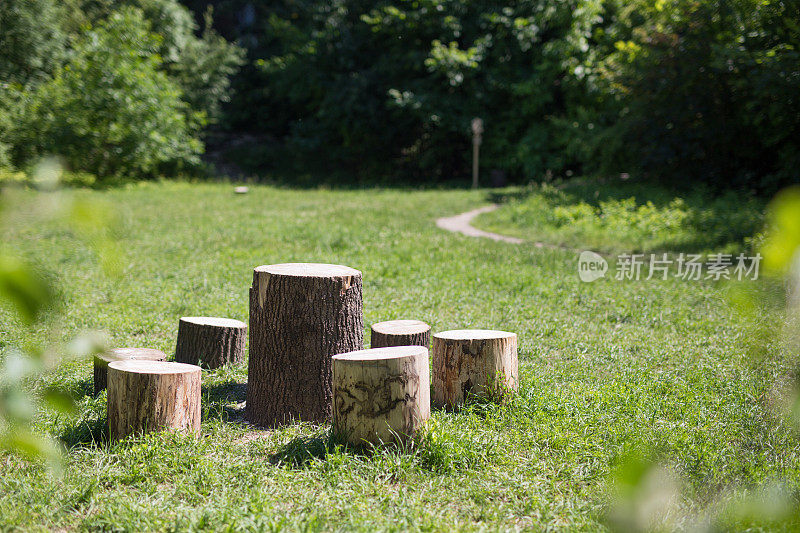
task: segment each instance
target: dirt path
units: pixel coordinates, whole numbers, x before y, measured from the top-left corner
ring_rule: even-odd
[[[500,206],[497,204],[492,204],[450,217],[441,217],[436,220],[437,227],[449,231],[463,234],[470,237],[487,238],[497,241],[506,242],[514,244],[521,244],[529,241],[515,237],[503,235],[486,231],[476,228],[471,225],[471,221],[478,215],[496,210]],[[547,248],[575,251],[577,250],[566,246],[556,245],[540,242],[531,242],[529,243],[538,248]]]
[[[497,241],[507,242],[517,244],[524,242],[523,240],[515,237],[507,236],[481,230],[472,226],[471,221],[476,217],[481,214],[493,211],[498,208],[498,204],[493,204],[479,208],[451,217],[443,217],[436,220],[436,225],[440,228],[453,232],[461,233],[471,237],[479,237],[488,238]]]

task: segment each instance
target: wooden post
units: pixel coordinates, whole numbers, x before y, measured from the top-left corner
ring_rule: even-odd
[[[473,176],[472,189],[478,189],[479,170],[479,149],[482,142],[482,135],[484,130],[482,118],[472,118],[471,127],[473,135],[473,159],[472,170]]]
[[[262,426],[275,426],[296,419],[319,422],[329,420],[331,413],[331,359],[333,355],[361,349],[363,344],[362,277],[360,271],[344,266],[324,264],[290,263],[260,266],[255,269],[250,295],[249,365],[246,409],[249,421]]]
[[[472,395],[483,399],[503,401],[509,394],[518,390],[517,336],[513,333],[491,330],[452,330],[434,334],[431,345],[433,369],[434,405],[438,407],[456,408]]]
[[[136,361],[116,361],[108,365],[108,419],[110,439],[114,441],[134,433],[169,429],[185,431],[199,435],[201,418],[201,370],[199,366],[170,362]]]
[[[94,377],[93,382],[95,395],[106,389],[107,383],[107,371],[109,363],[116,361],[133,360],[158,361],[166,361],[166,354],[158,350],[143,348],[116,348],[109,351],[94,356]]]
[[[428,349],[420,346],[400,346],[357,351],[333,356],[333,380],[334,384],[333,415],[334,431],[354,445],[373,444],[397,441],[404,442],[411,438],[426,422],[430,415],[430,395]]]
[[[236,364],[241,362],[244,358],[247,324],[238,320],[213,317],[182,317],[179,322],[175,361],[190,364],[199,364],[206,369],[215,369],[228,364]]]
[[[424,322],[417,320],[393,320],[373,324],[371,328],[371,348],[377,348],[393,346],[401,346],[416,345],[423,346],[427,348],[429,344],[430,326]]]

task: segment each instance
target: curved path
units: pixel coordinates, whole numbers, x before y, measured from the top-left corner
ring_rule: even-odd
[[[524,242],[523,240],[515,237],[506,236],[478,229],[471,225],[471,221],[476,217],[481,214],[493,211],[498,208],[498,204],[492,204],[480,208],[474,209],[464,213],[450,217],[444,217],[436,219],[436,225],[440,228],[453,232],[461,233],[471,237],[483,237],[498,241],[508,242],[518,244]]]
[[[471,221],[478,215],[496,210],[500,206],[497,204],[492,204],[453,216],[437,218],[436,223],[437,227],[449,231],[463,234],[467,236],[487,238],[497,241],[520,244],[527,241],[516,237],[508,236],[486,231],[476,228],[471,225]],[[569,249],[565,247],[538,242],[532,242],[534,246],[539,248],[548,247],[546,248]]]

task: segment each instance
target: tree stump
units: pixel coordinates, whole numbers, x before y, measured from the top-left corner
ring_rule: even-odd
[[[94,356],[94,377],[93,382],[95,395],[106,389],[107,383],[107,371],[109,363],[116,361],[133,360],[158,361],[166,361],[166,354],[158,350],[143,348],[117,348]]]
[[[249,420],[258,425],[271,427],[296,419],[319,422],[329,420],[331,412],[331,356],[363,348],[362,276],[360,271],[345,266],[307,263],[289,263],[255,267],[250,296],[249,365],[246,409]]]
[[[411,438],[426,422],[430,415],[430,394],[428,349],[421,346],[402,346],[362,350],[333,356],[333,382],[334,386],[333,419],[334,430],[352,444],[358,445],[397,441],[404,442]]]
[[[433,369],[434,405],[438,407],[456,408],[472,395],[486,400],[501,401],[518,389],[517,335],[513,333],[491,330],[452,330],[434,334],[431,347]]]
[[[430,326],[424,322],[417,320],[394,320],[376,323],[371,326],[371,348],[377,348],[393,346],[407,346],[414,345],[423,346],[427,348],[429,344]]]
[[[213,317],[182,317],[179,322],[178,333],[175,356],[175,361],[195,365],[199,363],[202,367],[209,369],[215,369],[228,364],[236,364],[241,362],[244,357],[247,325],[239,320]]]
[[[199,435],[201,416],[201,370],[198,366],[172,362],[134,361],[118,361],[108,364],[108,420],[110,439],[114,441],[134,433],[169,429],[185,431]]]

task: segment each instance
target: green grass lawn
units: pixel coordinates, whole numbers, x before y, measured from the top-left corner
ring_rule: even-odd
[[[69,448],[64,475],[52,476],[42,467],[0,453],[0,529],[251,530],[415,530],[602,529],[607,477],[620,453],[639,445],[653,449],[687,481],[684,509],[700,509],[729,489],[784,478],[791,488],[800,486],[800,448],[792,430],[770,411],[769,390],[788,365],[771,347],[772,359],[754,359],[756,325],[776,319],[770,315],[740,316],[728,302],[729,284],[684,280],[617,281],[612,277],[585,284],[578,279],[576,253],[467,238],[436,229],[434,219],[487,204],[486,191],[293,190],[256,186],[246,195],[234,195],[230,184],[163,183],[71,194],[108,202],[120,216],[119,239],[124,267],[118,277],[106,277],[89,249],[56,222],[38,222],[28,214],[7,229],[2,240],[56,275],[64,301],[54,338],[66,340],[85,328],[106,330],[117,346],[145,346],[173,353],[180,315],[214,315],[248,320],[248,288],[256,265],[292,261],[341,263],[363,271],[365,323],[409,317],[429,322],[435,331],[454,328],[497,328],[519,333],[521,389],[515,400],[506,406],[478,405],[458,413],[433,412],[430,432],[415,449],[382,448],[366,454],[328,444],[328,426],[298,424],[274,431],[258,430],[241,423],[247,365],[204,373],[202,438],[153,435],[108,445],[104,440],[105,396],[91,397],[91,362],[69,361],[34,385],[63,384],[79,399],[79,417],[41,415],[36,428],[60,437]],[[24,330],[4,313],[0,342],[3,351],[26,340]],[[15,197],[18,210],[24,212],[43,195],[24,190]],[[610,236],[592,243],[612,249],[628,245]]]
[[[752,250],[754,235],[762,229],[764,201],[752,196],[731,191],[717,194],[702,190],[678,193],[646,184],[615,180],[603,181],[579,179],[556,185],[532,185],[523,189],[512,189],[509,194],[495,193],[493,198],[505,204],[500,209],[480,216],[474,225],[496,232],[557,245],[609,253],[631,252],[703,252],[738,253]]]

